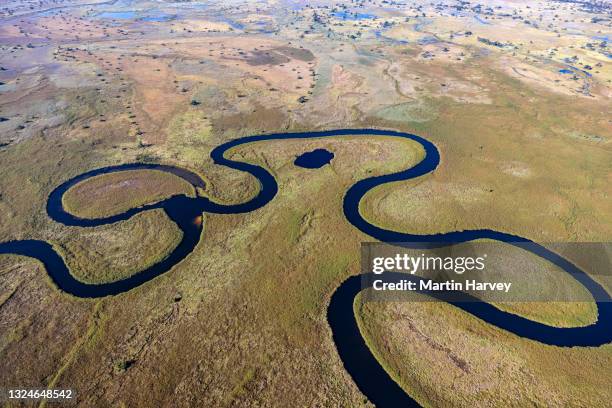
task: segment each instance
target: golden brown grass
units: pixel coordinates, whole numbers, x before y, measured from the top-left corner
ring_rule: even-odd
[[[610,398],[610,391],[606,384],[612,352],[610,345],[593,348],[563,348],[543,345],[533,341],[523,339],[487,324],[450,305],[434,302],[362,302],[358,299],[355,305],[362,333],[366,336],[368,344],[388,372],[413,396],[422,404],[434,406],[469,406],[486,402],[493,405],[516,406],[530,405],[541,406],[603,406]]]
[[[95,176],[72,187],[66,192],[62,200],[66,211],[83,218],[94,218],[114,215],[132,208],[155,202],[172,195],[181,194],[193,195],[193,187],[183,179],[165,172],[156,170],[128,170]]]
[[[73,275],[79,280],[91,283],[100,283],[109,282],[128,277],[136,272],[143,270],[167,257],[180,241],[182,237],[182,232],[165,214],[161,209],[138,214],[130,219],[116,224],[93,228],[80,228],[77,234],[70,236],[60,244],[61,251]]]

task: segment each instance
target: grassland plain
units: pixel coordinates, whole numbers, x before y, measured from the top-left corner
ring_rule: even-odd
[[[86,378],[95,373],[99,387],[98,394],[86,394],[85,404],[92,404],[101,392],[112,404],[117,390],[112,387],[120,376],[126,391],[120,399],[128,405],[172,398],[168,390],[178,387],[192,387],[196,384],[181,384],[199,378],[219,389],[218,393],[202,394],[203,403],[218,404],[244,403],[253,399],[253,387],[263,387],[268,391],[259,397],[264,401],[281,401],[286,392],[295,393],[292,398],[308,406],[312,401],[361,402],[357,389],[344,389],[344,382],[320,380],[346,377],[337,358],[323,365],[314,354],[321,346],[321,339],[326,339],[325,354],[332,358],[334,351],[324,318],[325,298],[350,270],[357,271],[357,260],[351,254],[359,239],[346,242],[342,259],[320,246],[319,234],[327,235],[328,225],[354,236],[360,235],[342,221],[342,214],[336,210],[341,203],[343,189],[337,189],[339,183],[345,188],[363,176],[405,167],[418,160],[420,151],[410,144],[367,138],[348,138],[344,140],[324,142],[324,146],[336,153],[333,165],[316,172],[294,168],[291,163],[297,154],[321,144],[317,142],[268,143],[264,146],[250,145],[234,153],[269,167],[279,177],[280,197],[264,209],[242,216],[205,216],[205,238],[193,254],[171,272],[172,277],[163,276],[128,295],[103,300],[102,316],[123,315],[120,320],[111,319],[96,327],[97,335],[89,333],[61,373],[58,384],[67,381],[85,393],[97,387]],[[157,377],[159,389],[148,397],[128,391],[132,383],[134,391],[150,380],[150,370],[157,364],[176,367],[172,375]],[[308,378],[320,378],[316,383],[304,383],[302,377],[288,383],[272,373],[279,370],[288,374],[296,369],[309,373]],[[196,344],[205,347],[206,355],[221,357],[203,359],[202,350],[184,353],[187,343],[184,337],[196,327],[198,332]],[[218,375],[208,378],[212,372],[222,373],[227,364],[241,368],[232,376]],[[358,162],[349,159],[355,148],[366,150]],[[308,396],[307,389],[318,386],[327,391],[315,396]],[[222,357],[229,349],[236,350],[235,356],[224,362]],[[374,163],[381,155],[386,158],[382,168],[375,168]],[[320,286],[314,278],[324,272],[327,277]],[[228,333],[226,328],[239,325],[247,328]],[[283,299],[272,295],[281,291],[291,294]],[[107,235],[103,231],[98,231],[97,242]],[[109,344],[119,344],[118,348],[109,353]],[[158,327],[155,336],[151,337],[151,327]],[[312,183],[300,182],[305,175]],[[286,226],[284,220],[298,218]],[[305,263],[312,264],[305,271],[301,269]],[[168,349],[167,336],[174,344]],[[50,372],[48,378],[55,378],[56,373]],[[127,304],[132,311],[125,314]],[[11,382],[11,378],[3,378],[3,382]],[[328,198],[320,202],[321,194]]]
[[[67,191],[62,198],[62,204],[67,211],[82,218],[101,218],[121,213],[129,209],[155,202],[172,195],[184,194],[194,196],[193,188],[188,182],[176,176],[157,170],[131,170],[96,176],[74,186]]]
[[[609,344],[598,348],[562,348],[542,345],[535,342],[523,340],[506,332],[491,327],[472,317],[465,318],[460,311],[449,305],[436,302],[362,302],[356,299],[355,311],[359,319],[360,329],[366,336],[369,345],[388,372],[412,395],[419,401],[436,406],[456,405],[461,406],[476,404],[484,400],[507,406],[541,405],[546,406],[605,406],[609,398],[606,378],[612,356],[612,349]]]
[[[66,238],[58,237],[60,252],[74,275],[81,281],[92,283],[99,283],[110,282],[130,276],[166,258],[182,239],[182,231],[160,210],[154,210],[149,212],[139,214],[131,219],[109,226],[93,229],[83,228],[74,233],[68,234]]]
[[[69,331],[75,340],[57,348],[55,360],[39,362],[30,370],[19,371],[1,380],[5,383],[18,381],[40,384],[40,378],[55,379],[58,385],[69,384],[85,395],[84,405],[92,405],[101,398],[111,404],[169,403],[173,390],[198,388],[212,391],[200,394],[200,402],[216,405],[279,402],[290,396],[299,406],[317,403],[359,405],[362,401],[336,356],[324,318],[326,298],[343,277],[359,270],[355,253],[359,241],[364,239],[344,221],[339,210],[343,191],[357,179],[403,167],[418,159],[420,153],[382,139],[352,140],[283,144],[252,145],[232,153],[269,167],[279,179],[280,195],[265,208],[243,216],[205,216],[205,237],[192,256],[170,273],[120,297],[102,300],[103,307],[95,312],[84,301],[56,299],[59,303],[81,315],[81,325],[68,324],[58,332],[58,326],[44,323],[45,307],[32,312],[40,322],[36,325],[25,323],[7,333],[6,361],[17,361],[24,347],[35,347],[35,338],[30,338],[32,346],[18,339],[44,333],[50,337]],[[298,154],[316,147],[325,147],[337,154],[332,165],[316,172],[292,168],[291,161]],[[227,176],[219,171],[212,184],[235,185],[239,201],[248,189],[240,189],[241,184],[254,184],[248,178],[238,175]],[[41,189],[38,211],[44,212],[45,193],[66,177],[59,171],[54,179]],[[153,381],[160,386],[147,396],[135,392]],[[44,157],[63,156],[61,149],[51,144]],[[23,304],[13,296],[4,308],[6,313]],[[38,273],[31,278],[39,284],[46,280],[41,268],[33,268]],[[161,366],[174,368],[172,372],[150,377]],[[56,239],[63,227],[52,225],[48,233]],[[357,162],[350,154],[358,147],[365,152]],[[340,244],[332,238],[336,233],[350,238]],[[139,240],[125,246],[133,250],[141,248]],[[26,293],[34,283],[29,281],[18,293]],[[44,219],[33,211],[24,213],[23,221],[32,215]],[[2,189],[17,196],[19,188]],[[583,363],[600,364],[592,356]],[[401,383],[412,384],[406,374]],[[376,351],[379,344],[375,338],[371,342]],[[317,394],[309,393],[314,389],[322,390]],[[183,300],[175,302],[178,293]],[[74,302],[84,307],[75,309]],[[12,270],[10,275],[24,272]],[[62,366],[60,376],[55,370]],[[280,298],[275,293],[288,294]]]
[[[477,228],[484,225],[544,242],[569,241],[606,241],[610,235],[612,209],[606,199],[611,193],[608,179],[611,171],[608,146],[585,139],[576,144],[566,130],[577,122],[584,130],[601,122],[599,104],[567,98],[540,91],[536,95],[519,82],[492,75],[504,92],[498,92],[492,106],[458,104],[447,99],[438,101],[438,121],[411,125],[416,133],[425,134],[438,145],[454,147],[442,150],[443,160],[438,171],[419,180],[382,186],[368,194],[360,210],[367,218],[386,228],[427,233]],[[447,312],[453,307],[432,302],[406,303],[357,302],[355,308],[370,347],[395,379],[421,403],[434,406],[467,406],[486,400],[506,405],[591,406],[602,405],[610,397],[601,378],[608,370],[612,349],[607,346],[596,349],[566,349],[540,345],[494,329],[485,329],[475,318],[461,319],[459,311]],[[513,302],[499,305],[502,309],[553,325],[570,326],[587,324],[595,318],[593,304],[560,302]],[[590,270],[598,281],[611,288],[608,274]],[[587,372],[588,378],[577,379],[576,372]],[[563,364],[557,368],[556,358],[563,358]],[[540,385],[531,387],[533,380]]]
[[[80,7],[38,16],[16,4],[14,12],[23,16],[0,25],[2,67],[0,131],[0,241],[28,238],[46,239],[65,253],[74,273],[83,279],[106,280],[129,274],[160,257],[176,243],[176,228],[160,212],[146,213],[120,224],[84,230],[55,224],[45,214],[47,194],[63,181],[93,168],[135,161],[155,161],[186,166],[207,177],[205,194],[225,202],[242,202],[259,188],[250,176],[215,166],[209,158],[211,148],[229,139],[254,133],[373,126],[417,133],[435,142],[442,154],[441,166],[433,174],[412,182],[382,186],[367,196],[361,210],[369,220],[386,227],[420,233],[487,227],[521,235],[541,242],[607,240],[612,232],[610,193],[609,65],[596,50],[568,46],[590,40],[524,30],[500,16],[493,26],[460,22],[460,31],[473,30],[472,38],[459,35],[449,16],[414,17],[418,12],[381,11],[381,16],[410,32],[408,45],[375,37],[374,29],[396,41],[404,39],[401,29],[384,31],[377,20],[315,22],[312,10],[269,6],[267,15],[277,18],[277,35],[242,30],[214,19],[220,15],[249,24],[264,5],[190,11],[189,18],[166,22],[102,20]],[[324,315],[331,291],[348,276],[359,272],[359,243],[368,239],[345,221],[340,205],[346,188],[360,178],[403,168],[417,161],[421,152],[413,145],[380,138],[345,138],[338,140],[252,144],[228,153],[267,167],[279,181],[279,195],[264,208],[245,215],[205,215],[203,239],[192,254],[166,274],[120,296],[91,301],[73,298],[56,290],[37,261],[15,256],[0,256],[0,385],[75,388],[80,406],[369,406],[341,364]],[[420,303],[416,305],[356,303],[356,312],[370,347],[400,384],[425,405],[466,406],[486,400],[492,405],[603,405],[609,398],[610,347],[563,349],[545,346],[499,331],[447,305]],[[172,181],[158,191],[143,174],[141,196],[79,197],[78,208],[116,211],[183,190]],[[553,309],[549,303],[537,312],[523,305],[506,305],[508,309],[560,325],[590,321],[592,308]],[[539,59],[551,44],[593,66],[590,95],[584,95],[582,74],[563,76],[557,56],[544,64]],[[294,156],[321,146],[335,153],[332,164],[316,171],[294,168]],[[515,37],[516,50],[484,45],[475,36],[493,37],[498,23]],[[125,181],[114,175],[77,187],[90,192]],[[427,35],[432,30],[440,44],[418,44]],[[97,272],[107,267],[117,268],[112,276]],[[578,23],[590,35],[598,34],[586,24]],[[437,13],[425,3],[420,12]],[[532,13],[520,4],[520,14]]]

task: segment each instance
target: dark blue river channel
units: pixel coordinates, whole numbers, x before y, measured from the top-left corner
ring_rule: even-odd
[[[134,163],[97,169],[84,173],[65,182],[50,193],[46,207],[48,215],[54,220],[65,225],[85,227],[93,227],[125,220],[141,212],[162,208],[183,232],[183,239],[168,257],[156,264],[125,279],[103,284],[87,284],[74,278],[62,258],[50,243],[37,240],[10,241],[0,244],[0,254],[15,254],[36,258],[42,262],[54,283],[62,290],[78,297],[93,298],[116,295],[134,288],[166,272],[191,253],[201,238],[202,224],[194,221],[203,213],[232,214],[249,212],[262,207],[274,198],[278,191],[277,181],[267,170],[260,166],[226,158],[225,154],[228,150],[244,144],[270,140],[323,138],[360,135],[374,135],[408,139],[419,143],[426,153],[422,161],[412,167],[395,173],[363,179],[351,186],[344,196],[343,209],[346,218],[353,226],[376,240],[389,243],[402,243],[413,248],[434,248],[484,238],[504,242],[521,248],[545,259],[567,272],[589,290],[596,302],[598,310],[598,321],[588,326],[569,328],[553,327],[502,311],[487,303],[475,301],[465,294],[465,301],[454,299],[450,303],[490,324],[525,338],[549,345],[562,346],[598,346],[612,341],[612,306],[610,295],[586,273],[564,258],[540,245],[522,237],[488,229],[460,231],[427,235],[417,235],[379,228],[364,219],[359,212],[359,203],[368,191],[384,183],[411,179],[434,171],[440,162],[440,155],[434,144],[419,136],[390,130],[368,129],[341,129],[328,131],[247,136],[219,145],[210,154],[216,164],[252,174],[260,182],[260,190],[254,198],[244,203],[229,205],[215,203],[207,198],[176,195],[159,202],[133,209],[110,217],[95,219],[81,219],[65,211],[62,204],[62,197],[69,188],[91,177],[106,173],[136,169],[151,169],[169,172],[182,178],[197,187],[204,187],[204,182],[198,175],[188,170],[166,165]],[[339,355],[345,367],[361,391],[378,407],[414,406],[418,405],[385,371],[367,346],[358,328],[353,309],[354,298],[362,289],[360,276],[351,276],[334,291],[328,308],[327,317]],[[311,168],[318,168],[328,163],[333,157],[332,153],[321,148],[296,158],[296,164]],[[394,279],[410,279],[407,275],[395,274]]]

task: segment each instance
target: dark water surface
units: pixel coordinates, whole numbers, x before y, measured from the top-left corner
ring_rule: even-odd
[[[330,163],[334,156],[334,154],[325,149],[316,149],[312,151],[304,153],[295,159],[294,164],[300,167],[312,169],[324,167],[323,166]]]
[[[92,170],[66,181],[50,193],[47,203],[47,213],[55,221],[67,225],[90,227],[108,224],[127,219],[141,212],[162,208],[183,232],[183,239],[167,258],[152,266],[125,279],[105,284],[91,284],[80,282],[71,275],[64,261],[49,242],[33,240],[11,241],[0,244],[0,254],[16,254],[36,258],[42,262],[54,283],[62,290],[75,296],[91,298],[119,294],[134,288],[166,272],[191,253],[201,238],[202,224],[194,221],[204,212],[223,214],[246,213],[262,207],[272,200],[278,191],[276,180],[267,170],[260,166],[226,158],[225,153],[232,148],[248,143],[271,140],[324,138],[354,135],[375,135],[407,139],[419,143],[426,153],[422,161],[410,168],[393,173],[360,180],[349,188],[344,197],[343,210],[347,221],[364,233],[377,240],[390,243],[406,242],[405,246],[416,248],[432,248],[485,238],[508,243],[540,256],[567,272],[587,288],[596,300],[598,321],[588,326],[571,328],[552,327],[500,310],[487,303],[473,301],[466,296],[466,302],[450,302],[454,305],[486,322],[522,337],[546,344],[560,346],[598,346],[612,341],[612,305],[609,294],[592,278],[567,260],[544,247],[525,238],[489,229],[470,230],[426,235],[416,235],[382,228],[368,222],[359,212],[359,203],[368,191],[384,183],[411,179],[434,171],[440,162],[440,155],[435,145],[420,136],[395,131],[374,129],[342,129],[328,131],[248,136],[236,139],[218,146],[210,154],[216,164],[252,174],[261,184],[257,195],[247,202],[227,205],[214,202],[202,197],[173,196],[159,202],[132,209],[114,216],[96,219],[81,219],[65,211],[62,204],[62,196],[72,186],[96,175],[134,169],[151,169],[165,171],[177,175],[197,187],[204,187],[204,183],[198,175],[188,170],[171,166],[135,163]],[[385,371],[368,348],[357,326],[353,309],[354,298],[362,289],[360,276],[352,276],[341,284],[332,295],[327,315],[337,349],[345,367],[361,391],[377,406],[388,407],[418,405]],[[408,275],[398,274],[397,278],[406,279]]]

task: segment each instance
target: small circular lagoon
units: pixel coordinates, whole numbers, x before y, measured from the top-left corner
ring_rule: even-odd
[[[311,169],[320,168],[327,164],[329,164],[334,157],[333,153],[325,149],[316,149],[312,151],[304,153],[300,155],[295,159],[294,164],[297,166]]]

